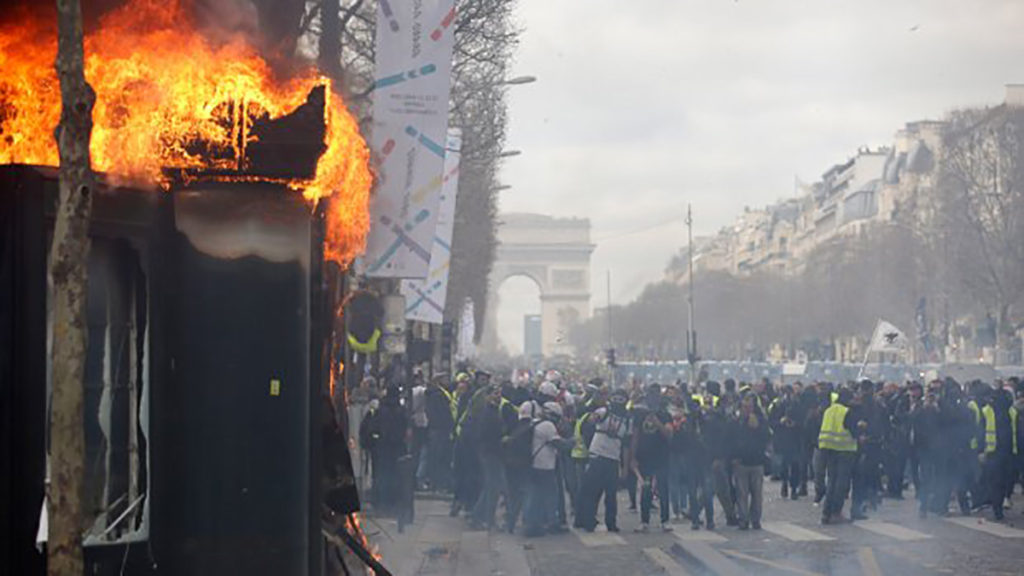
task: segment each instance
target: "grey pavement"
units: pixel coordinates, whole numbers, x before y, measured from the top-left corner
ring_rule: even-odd
[[[446,500],[416,500],[416,522],[399,534],[394,520],[369,518],[368,529],[387,566],[395,575],[502,576],[736,575],[740,574],[816,576],[943,575],[949,574],[1024,575],[1024,498],[1018,495],[1015,509],[1010,510],[1005,523],[994,523],[988,514],[919,519],[911,490],[906,501],[885,500],[867,521],[825,526],[819,524],[820,511],[808,498],[792,501],[780,498],[778,482],[765,482],[764,530],[742,531],[726,526],[720,509],[716,508],[718,530],[691,531],[688,523],[673,525],[675,532],[664,534],[656,526],[647,534],[632,533],[639,522],[639,513],[629,511],[625,492],[620,492],[619,534],[574,532],[531,539],[499,532],[471,531],[463,518],[449,518]]]

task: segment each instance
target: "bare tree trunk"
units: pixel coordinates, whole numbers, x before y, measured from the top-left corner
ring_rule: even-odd
[[[341,37],[340,0],[322,0],[320,13],[321,21],[321,30],[318,48],[318,67],[323,74],[338,82],[342,82],[341,55]],[[335,90],[341,88],[336,86]]]
[[[81,10],[79,0],[57,0],[58,20],[58,51],[56,66],[60,82],[62,105],[61,121],[56,131],[60,160],[60,200],[50,258],[50,274],[54,292],[53,309],[54,330],[53,335],[51,425],[51,475],[48,493],[49,506],[48,571],[50,575],[79,576],[83,574],[81,501],[84,470],[83,407],[83,385],[86,345],[87,258],[89,249],[88,229],[92,204],[91,193],[93,184],[89,148],[95,94],[85,80]]]

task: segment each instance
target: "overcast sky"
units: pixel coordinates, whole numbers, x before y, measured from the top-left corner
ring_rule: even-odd
[[[592,262],[592,307],[605,306],[604,271],[613,270],[612,297],[616,303],[634,298],[646,283],[659,279],[671,254],[685,243],[683,216],[687,202],[693,205],[696,235],[708,234],[731,222],[744,206],[762,206],[793,194],[794,176],[813,182],[831,165],[848,159],[860,145],[887,145],[904,122],[939,117],[952,108],[1001,102],[1005,83],[1024,82],[1024,1],[862,0],[852,1],[756,0],[519,0],[518,19],[524,29],[513,75],[535,75],[539,81],[509,90],[510,122],[507,147],[524,153],[506,161],[500,178],[512,188],[501,193],[501,210],[590,217],[596,247]],[[522,313],[539,308],[536,289],[522,278],[505,285],[499,325],[504,341],[514,350],[521,350]]]

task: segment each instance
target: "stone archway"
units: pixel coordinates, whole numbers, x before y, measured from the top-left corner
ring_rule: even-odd
[[[533,280],[540,289],[542,327],[542,351],[545,356],[573,353],[567,337],[572,323],[587,319],[590,315],[590,257],[595,246],[590,243],[590,224],[588,219],[572,218],[556,218],[540,214],[512,213],[499,216],[498,241],[496,255],[489,281],[489,290],[482,345],[484,350],[493,351],[498,349],[497,322],[498,291],[504,281],[513,276],[525,276]]]

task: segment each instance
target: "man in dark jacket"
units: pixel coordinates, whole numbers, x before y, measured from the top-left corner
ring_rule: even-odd
[[[454,397],[445,386],[447,379],[447,374],[437,374],[425,394],[425,406],[427,417],[427,477],[431,487],[436,490],[448,491],[451,487],[452,438],[454,429],[453,409],[455,405]]]
[[[670,446],[673,430],[671,417],[665,407],[659,390],[649,390],[643,407],[636,407],[634,414],[634,430],[631,453],[633,457],[632,466],[642,481],[641,503],[641,524],[637,528],[637,532],[648,532],[650,523],[650,518],[655,492],[657,491],[662,532],[673,531],[669,523],[669,470]]]
[[[982,463],[982,483],[987,500],[992,507],[994,518],[1001,521],[1004,517],[1004,502],[1009,467],[1012,462],[1013,431],[1009,411],[1013,401],[1008,392],[1000,389],[987,391],[983,398],[984,407],[985,437],[984,449],[980,456]]]
[[[854,469],[853,482],[853,494],[851,506],[851,518],[855,520],[866,519],[865,508],[869,505],[876,509],[878,502],[878,490],[880,483],[882,445],[887,419],[884,407],[875,399],[875,384],[867,379],[860,383],[857,403],[859,410],[859,433],[860,439],[857,462]]]
[[[946,480],[946,474],[941,437],[941,416],[939,408],[939,389],[933,385],[929,385],[928,392],[922,397],[914,401],[911,405],[909,414],[913,440],[913,449],[918,462],[918,482],[916,489],[919,505],[919,514],[923,519],[928,513],[947,508],[949,493],[949,485]]]
[[[727,526],[737,526],[738,522],[735,510],[731,481],[731,463],[733,436],[733,427],[731,421],[733,417],[735,396],[729,393],[722,395],[716,406],[708,406],[707,400],[704,407],[707,412],[704,423],[704,432],[703,436],[711,462],[711,469],[714,481],[715,492],[726,516]]]
[[[477,445],[478,457],[483,475],[483,486],[473,510],[471,525],[477,529],[491,529],[494,525],[495,511],[500,494],[506,492],[506,480],[503,463],[501,457],[502,440],[505,429],[505,423],[502,412],[501,390],[497,385],[488,390],[485,403],[474,417],[474,426],[473,431],[477,436]]]
[[[909,395],[906,390],[901,391],[895,384],[889,384],[883,392],[883,400],[888,420],[888,424],[885,441],[883,445],[883,464],[887,478],[886,493],[887,497],[902,500],[903,484],[910,446],[910,431],[909,412],[910,406]]]
[[[712,531],[715,527],[714,516],[714,479],[711,469],[711,462],[705,438],[706,413],[696,401],[689,399],[684,417],[677,430],[677,442],[681,445],[685,464],[684,472],[687,483],[691,528],[697,531],[700,527],[701,510],[705,512],[706,528]]]
[[[385,511],[396,511],[402,496],[398,460],[407,453],[407,437],[409,433],[409,422],[406,412],[399,403],[400,391],[398,387],[389,387],[382,400],[379,415],[379,428],[380,434],[375,455],[374,479],[380,483],[379,494],[381,506]]]
[[[781,457],[781,496],[785,498],[791,495],[793,500],[797,500],[800,485],[803,481],[804,466],[801,456],[802,448],[803,420],[799,399],[794,396],[793,386],[786,385],[781,388],[781,395],[771,402],[768,415],[773,433],[772,445],[775,453]]]
[[[767,420],[759,406],[757,396],[751,392],[742,398],[738,417],[732,424],[734,442],[732,452],[733,479],[736,487],[739,529],[744,530],[752,528],[758,531],[761,527],[761,519],[763,496],[764,465],[766,460],[766,451],[772,435]]]

